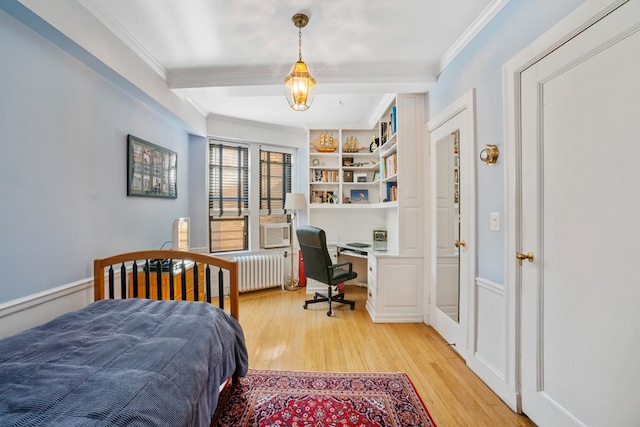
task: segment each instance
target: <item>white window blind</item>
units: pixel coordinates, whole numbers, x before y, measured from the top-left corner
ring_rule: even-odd
[[[260,150],[260,215],[280,215],[284,214],[284,206],[286,194],[291,192],[292,186],[292,154],[274,151]]]
[[[249,151],[247,147],[216,142],[212,140],[210,144],[209,172],[210,252],[216,252],[248,250],[249,183]]]
[[[210,156],[209,201],[210,217],[249,215],[249,153],[248,148],[240,146],[231,146],[213,143],[210,146]]]

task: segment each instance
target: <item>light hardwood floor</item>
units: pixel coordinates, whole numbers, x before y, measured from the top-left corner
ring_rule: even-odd
[[[251,368],[305,371],[360,372],[406,372],[410,378],[437,425],[441,427],[457,426],[535,426],[525,417],[514,413],[466,366],[464,362],[431,327],[421,324],[374,324],[365,309],[366,289],[354,286],[346,286],[346,297],[356,301],[356,309],[351,311],[347,305],[336,304],[333,317],[327,317],[328,303],[310,305],[307,310],[302,307],[304,300],[310,297],[303,290],[291,291],[272,289],[242,294],[240,300],[240,321],[245,333]]]

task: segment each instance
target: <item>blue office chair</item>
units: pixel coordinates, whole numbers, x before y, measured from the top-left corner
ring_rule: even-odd
[[[302,252],[305,276],[328,285],[328,295],[315,293],[313,299],[305,301],[303,308],[307,309],[307,305],[327,301],[329,305],[328,317],[332,315],[332,303],[335,302],[343,304],[349,304],[352,311],[355,307],[355,302],[344,298],[344,292],[340,292],[334,296],[332,293],[332,287],[357,277],[357,273],[352,270],[352,262],[346,262],[334,264],[333,265],[326,246],[326,236],[325,231],[319,228],[311,226],[302,226],[297,229],[297,236],[300,246]]]

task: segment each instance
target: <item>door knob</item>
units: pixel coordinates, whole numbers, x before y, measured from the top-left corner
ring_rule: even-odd
[[[455,240],[454,244],[456,248],[457,247],[466,247],[466,243],[463,239],[462,241]]]
[[[534,260],[534,255],[531,253],[533,252],[528,252],[526,255],[522,253],[516,253],[516,257],[519,261],[519,264],[522,265],[522,261],[526,259],[527,260],[530,262],[533,262]]]

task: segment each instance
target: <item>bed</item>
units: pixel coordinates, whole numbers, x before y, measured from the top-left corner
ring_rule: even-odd
[[[243,332],[238,321],[238,305],[237,268],[236,263],[198,253],[155,250],[128,253],[94,261],[94,302],[83,309],[65,314],[45,324],[0,341],[0,426],[131,426],[209,426],[216,405],[221,384],[246,374],[248,361]],[[229,288],[228,314],[225,310],[225,298],[216,298]]]

